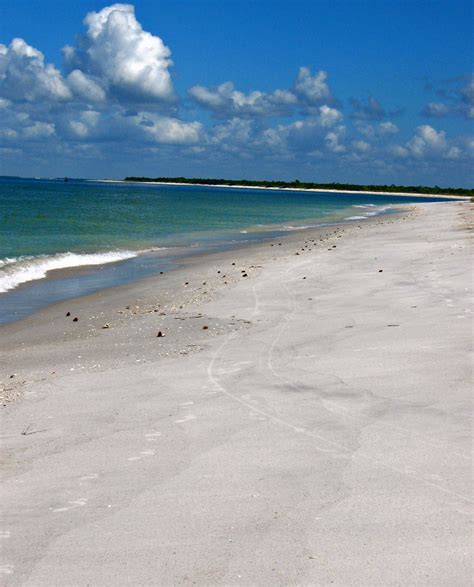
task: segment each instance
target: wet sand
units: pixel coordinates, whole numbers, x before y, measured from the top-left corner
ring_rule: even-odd
[[[300,584],[376,585],[399,584],[470,584],[472,570],[470,512],[472,504],[471,426],[472,290],[472,204],[456,202],[410,205],[407,213],[343,227],[294,234],[284,240],[189,260],[181,269],[142,282],[55,305],[17,323],[1,327],[3,405],[2,420],[3,517],[0,580],[5,585]]]

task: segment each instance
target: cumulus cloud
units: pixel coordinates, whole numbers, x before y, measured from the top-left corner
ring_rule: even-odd
[[[334,153],[341,153],[346,149],[341,142],[344,137],[346,130],[345,126],[336,124],[342,119],[342,114],[338,110],[325,106],[319,108],[319,115],[304,119],[298,120],[289,124],[281,124],[263,131],[257,143],[263,144],[275,150],[288,150],[312,152],[316,149],[325,148]]]
[[[9,128],[2,128],[4,129],[0,129],[0,138],[8,140],[10,139],[14,139],[18,137],[18,133],[16,130]]]
[[[378,130],[380,134],[384,135],[391,134],[395,134],[399,132],[399,129],[397,125],[390,121],[385,122],[381,123],[378,126]]]
[[[450,143],[447,139],[445,131],[438,131],[430,125],[419,125],[416,129],[412,138],[403,145],[394,145],[391,150],[394,155],[404,158],[410,156],[419,159],[439,158],[450,159],[458,159],[462,153],[461,149],[457,146]]]
[[[92,110],[78,112],[75,117],[68,121],[69,129],[74,136],[79,139],[86,139],[93,136],[99,124],[101,116],[100,112]]]
[[[308,104],[313,105],[331,102],[333,99],[331,92],[326,82],[327,74],[325,71],[319,71],[313,76],[309,67],[300,67],[299,71],[294,84],[294,91],[299,98]]]
[[[285,124],[281,123],[274,126],[263,125],[258,119],[235,117],[221,124],[215,125],[211,132],[207,133],[203,143],[206,148],[215,150],[219,153],[229,153],[242,158],[255,156],[266,158],[288,159],[296,156],[303,157],[314,153],[319,150],[323,152],[342,153],[345,149],[343,142],[345,127],[340,124],[343,116],[339,110],[324,105],[319,107],[314,115]]]
[[[175,118],[148,112],[126,112],[118,107],[106,113],[92,110],[80,112],[72,119],[67,121],[64,130],[78,140],[87,141],[126,141],[143,146],[157,143],[171,145],[188,145],[197,143],[203,138],[203,128],[200,122],[188,122]]]
[[[421,156],[425,155],[427,151],[436,152],[440,153],[445,151],[447,146],[446,139],[446,133],[443,131],[437,131],[432,127],[428,125],[422,125],[417,128],[414,135],[407,144],[407,146],[412,153],[416,156]]]
[[[71,99],[71,92],[58,70],[51,64],[46,64],[42,53],[26,43],[23,39],[15,38],[8,47],[0,43],[0,96],[10,100],[31,102],[41,99],[60,101]]]
[[[369,124],[363,121],[356,120],[354,125],[356,130],[361,134],[367,138],[374,139],[379,139],[384,136],[397,134],[400,131],[397,125],[390,121],[382,122],[378,124]]]
[[[194,157],[206,165],[218,160],[232,169],[235,161],[241,160],[243,175],[252,167],[263,173],[259,163],[272,162],[275,177],[284,170],[283,162],[292,161],[295,166],[327,165],[351,171],[363,165],[380,171],[389,167],[439,169],[453,164],[468,166],[470,154],[474,154],[474,141],[465,135],[451,141],[443,131],[424,124],[396,144],[390,144],[401,130],[390,119],[391,114],[374,98],[351,101],[350,116],[344,116],[342,108],[331,93],[325,71],[312,72],[309,67],[301,67],[287,89],[240,91],[229,81],[216,86],[194,85],[188,94],[196,104],[212,113],[217,120],[208,125],[181,115],[171,80],[171,52],[159,37],[145,31],[137,19],[132,5],[114,4],[85,16],[85,33],[71,46],[64,47],[64,71],[46,62],[42,53],[19,38],[0,48],[0,153],[12,161],[22,156],[28,160],[54,161],[99,160],[115,155],[128,166],[128,153],[134,153],[137,161],[168,155],[170,161]],[[439,118],[450,115],[473,116],[474,84],[472,76],[457,80],[454,88],[439,94],[426,107],[426,115]]]
[[[209,140],[210,144],[214,144],[228,146],[230,143],[243,145],[248,144],[252,141],[255,130],[255,126],[253,122],[247,119],[233,118],[225,123],[215,126]]]
[[[366,153],[370,151],[371,147],[369,143],[365,141],[361,140],[356,140],[358,141],[353,141],[352,145],[356,151],[358,151],[362,153]]]
[[[467,119],[474,119],[474,74],[468,75],[448,82],[446,87],[437,89],[438,96],[442,98],[442,101],[433,101],[426,104],[420,113],[424,116],[434,118],[443,118],[449,116],[461,116]]]
[[[320,116],[320,123],[322,127],[330,127],[337,123],[343,118],[343,114],[338,110],[325,105],[319,108]]]
[[[173,98],[173,88],[169,68],[172,64],[170,58],[171,52],[159,37],[143,30],[141,25],[136,19],[133,6],[128,4],[114,4],[96,12],[89,12],[84,21],[88,32],[79,36],[76,47],[66,46],[63,50],[65,62],[72,75],[77,70],[83,75],[75,74],[73,80],[77,89],[93,83],[96,95],[100,96],[98,85],[91,80],[99,79],[108,92],[121,98],[137,102],[168,101]]]
[[[195,145],[203,138],[202,123],[184,121],[174,117],[156,114],[156,105],[169,103],[174,97],[170,74],[170,51],[159,38],[143,30],[135,15],[133,6],[125,4],[114,4],[96,12],[91,12],[85,17],[86,33],[78,37],[74,47],[66,47],[63,52],[68,75],[63,75],[54,65],[45,63],[43,54],[20,39],[14,39],[9,46],[0,45],[0,109],[5,115],[0,123],[0,137],[11,144],[40,139],[54,139],[56,143],[70,146],[68,140],[79,151],[86,152],[86,143],[128,142],[136,144]]]
[[[468,118],[474,118],[474,73],[468,77],[466,84],[462,87],[460,91],[461,99],[465,107],[465,112]]]
[[[17,102],[34,102],[42,99],[44,107],[50,102],[80,101],[88,103],[105,102],[107,98],[114,99],[118,102],[168,103],[175,98],[169,69],[172,63],[170,59],[171,53],[160,38],[143,30],[135,15],[133,6],[126,4],[114,4],[96,12],[89,13],[84,21],[87,27],[86,33],[78,36],[76,46],[67,46],[62,50],[68,74],[65,78],[54,65],[45,63],[43,53],[21,39],[15,38],[8,47],[0,43],[0,97]]]
[[[106,98],[106,94],[102,86],[96,81],[89,76],[83,73],[81,70],[75,69],[67,77],[67,82],[72,91],[78,98],[88,102],[104,102]]]
[[[340,153],[345,152],[346,148],[341,142],[344,137],[346,130],[345,126],[338,126],[337,128],[331,131],[326,135],[325,140],[328,150],[334,153]]]
[[[30,139],[34,139],[45,138],[50,137],[55,134],[55,128],[54,124],[50,123],[40,122],[36,122],[30,126],[26,126],[23,130],[23,137]]]
[[[366,103],[360,100],[353,98],[351,99],[351,103],[353,110],[351,117],[358,120],[376,121],[385,119],[387,116],[387,112],[379,101],[372,96],[369,96]]]
[[[193,144],[198,142],[201,138],[203,128],[201,123],[197,122],[185,122],[176,118],[158,116],[154,116],[150,114],[143,114],[138,117],[139,123],[143,128],[144,132],[148,135],[155,141],[159,143],[170,144]]]
[[[326,82],[327,76],[326,72],[320,71],[313,76],[309,68],[301,66],[292,88],[287,90],[277,89],[271,92],[254,91],[247,93],[237,90],[231,80],[214,87],[208,87],[200,85],[193,86],[187,93],[201,106],[212,111],[216,116],[230,118],[237,117],[265,117],[291,115],[297,107],[301,111],[309,110],[311,114],[318,109],[319,105],[331,103],[334,101],[333,97]]]
[[[244,117],[263,116],[275,116],[289,113],[289,107],[297,104],[297,98],[292,92],[283,90],[276,90],[271,93],[266,93],[258,91],[253,91],[246,94],[243,92],[236,90],[233,83],[229,81],[212,88],[198,85],[192,87],[189,91],[190,96],[200,105],[211,110],[217,115],[223,117],[229,117],[240,116]]]
[[[440,102],[431,102],[426,104],[422,112],[426,116],[433,117],[437,117],[441,118],[449,114],[450,110],[449,106],[447,104]]]

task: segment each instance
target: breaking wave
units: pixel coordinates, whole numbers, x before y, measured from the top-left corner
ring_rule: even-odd
[[[355,220],[365,220],[370,217],[377,216],[391,209],[390,205],[383,207],[379,207],[374,211],[369,211],[362,213],[364,215],[356,215],[347,217],[344,219],[350,221]],[[372,208],[376,206],[372,204],[368,204],[366,205],[354,205],[351,207],[361,209],[368,208]]]
[[[76,267],[108,264],[136,257],[140,253],[131,251],[120,251],[96,253],[82,254],[69,252],[52,255],[30,256],[23,256],[15,258],[6,258],[0,260],[0,292],[5,292],[13,289],[24,283],[45,278],[47,273],[52,270],[72,268]]]

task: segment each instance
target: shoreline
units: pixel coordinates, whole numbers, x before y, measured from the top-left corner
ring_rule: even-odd
[[[356,221],[289,232],[283,236],[252,242],[227,250],[181,255],[176,267],[161,274],[155,274],[130,282],[100,289],[92,293],[53,302],[20,319],[0,325],[0,352],[18,357],[18,344],[23,352],[29,347],[49,349],[58,335],[64,343],[69,344],[70,363],[64,364],[64,357],[60,362],[63,368],[50,373],[36,364],[34,369],[30,369],[29,356],[17,366],[11,361],[13,374],[22,373],[22,377],[9,378],[12,373],[0,372],[0,408],[22,396],[25,387],[45,378],[50,379],[52,374],[56,377],[62,370],[75,369],[74,353],[94,357],[102,351],[101,345],[92,345],[89,351],[83,346],[111,329],[103,326],[118,327],[123,330],[134,326],[134,336],[142,326],[138,324],[144,316],[153,315],[172,317],[181,311],[193,311],[194,306],[208,302],[231,291],[242,279],[242,272],[251,277],[258,275],[264,264],[283,262],[295,255],[296,259],[303,253],[301,243],[312,240],[318,241],[315,247],[324,247],[328,242],[331,246],[344,236],[382,224],[397,222],[402,218],[417,215],[417,204],[398,206],[397,212],[369,217],[363,222]],[[162,341],[162,356],[169,354],[178,355],[189,351],[180,338],[173,341],[172,349],[168,339]],[[43,357],[42,362],[56,361],[54,354],[48,359]],[[170,321],[166,317],[164,329],[171,328]],[[114,363],[113,356],[108,356],[108,363]],[[200,348],[200,336],[195,350]],[[70,322],[77,316],[78,323]],[[58,270],[66,273],[72,270]]]
[[[60,303],[2,329],[1,350],[5,360],[0,378],[7,394],[2,411],[4,534],[2,563],[8,567],[7,585],[86,584],[283,584],[468,584],[471,576],[471,543],[472,469],[471,310],[473,205],[463,202],[411,204],[398,215],[373,218],[368,222],[293,233],[288,238],[196,258],[177,270],[127,286]]]
[[[108,179],[89,179],[85,181],[104,183],[113,183],[155,185],[196,186],[206,187],[246,189],[274,190],[279,191],[287,191],[310,192],[322,193],[374,195],[415,197],[426,198],[444,198],[456,200],[470,201],[471,197],[469,196],[445,194],[441,193],[435,194],[424,194],[408,192],[389,192],[349,190],[324,189],[314,188],[291,188],[275,187],[253,186],[222,184],[203,184],[180,182],[131,181]]]
[[[386,207],[375,208],[365,216],[359,216],[354,211],[354,216],[323,222],[314,220],[315,224],[310,227],[305,225],[286,228],[276,224],[274,228],[263,231],[239,231],[228,235],[225,239],[216,243],[210,242],[203,242],[197,246],[182,246],[176,245],[152,247],[144,250],[134,251],[120,250],[85,254],[91,256],[106,257],[112,255],[117,255],[118,259],[101,264],[94,262],[49,269],[43,277],[22,282],[13,288],[4,292],[0,292],[0,296],[19,296],[26,288],[30,288],[33,295],[36,287],[53,283],[56,279],[89,276],[96,268],[96,277],[100,280],[100,270],[108,269],[127,262],[139,262],[144,256],[155,255],[158,263],[159,258],[163,259],[163,265],[148,274],[130,278],[124,277],[123,282],[113,283],[88,291],[60,300],[43,303],[25,315],[9,320],[0,322],[0,329],[6,325],[14,323],[36,313],[42,309],[63,301],[71,300],[114,288],[137,283],[144,279],[156,277],[161,271],[166,272],[175,269],[192,258],[222,252],[248,248],[277,239],[288,239],[294,234],[303,234],[307,231],[316,230],[328,230],[332,227],[348,226],[362,222],[366,223],[378,218],[398,215],[397,209],[402,209],[406,205],[393,204],[387,212]],[[44,257],[40,256],[36,258],[46,263],[58,257],[77,256],[76,253],[65,252]],[[239,239],[244,234],[254,235],[258,234],[257,238],[248,239],[244,237]],[[5,300],[8,309],[9,300]]]

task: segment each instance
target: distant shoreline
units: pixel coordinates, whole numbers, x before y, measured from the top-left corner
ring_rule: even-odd
[[[333,189],[313,188],[279,187],[235,184],[222,184],[182,182],[146,181],[121,180],[109,179],[96,179],[88,181],[107,183],[133,184],[156,185],[196,186],[208,187],[269,190],[295,191],[318,192],[316,193],[364,194],[373,195],[417,197],[426,198],[447,198],[457,200],[470,200],[471,196],[465,195],[458,195],[438,193],[396,192],[383,191],[341,190]]]

